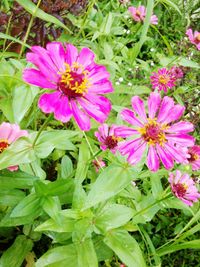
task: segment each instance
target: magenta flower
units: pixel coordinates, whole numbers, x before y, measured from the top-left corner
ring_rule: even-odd
[[[200,146],[196,145],[192,146],[194,147],[189,148],[188,152],[190,157],[187,159],[189,164],[191,164],[192,168],[192,170],[195,170],[193,171],[200,169]]]
[[[179,79],[183,78],[184,74],[181,68],[176,66],[174,66],[169,70],[173,78],[174,77],[176,80]]]
[[[24,130],[20,130],[19,126],[16,124],[12,124],[4,122],[0,125],[0,154],[10,146],[10,144],[14,143],[16,140],[23,136],[27,136],[28,134],[28,132]],[[18,166],[11,166],[7,168],[11,171],[15,171],[18,170]]]
[[[100,148],[103,150],[109,149],[112,153],[116,153],[116,152],[118,148],[118,143],[120,139],[115,133],[115,128],[118,126],[114,125],[113,124],[110,128],[107,124],[103,124],[100,126],[99,127],[97,132],[95,132],[95,135],[100,143]]]
[[[132,16],[133,20],[137,22],[143,22],[146,16],[146,8],[144,6],[140,6],[136,8],[132,6],[128,8],[128,10]],[[150,20],[151,24],[158,24],[158,19],[156,15],[152,15]]]
[[[120,126],[115,129],[115,134],[124,138],[128,137],[130,139],[119,143],[119,150],[122,155],[128,155],[127,159],[130,164],[134,165],[140,161],[144,152],[147,150],[147,160],[146,164],[151,171],[158,171],[160,160],[166,169],[172,169],[175,160],[177,163],[184,162],[186,158],[184,150],[179,148],[181,147],[186,148],[194,145],[194,138],[187,133],[194,130],[193,124],[189,122],[181,121],[171,124],[180,118],[184,111],[184,107],[179,104],[175,105],[173,99],[167,96],[161,99],[160,94],[152,91],[148,99],[148,117],[146,114],[143,101],[137,96],[132,97],[132,106],[134,111],[126,108],[121,113],[122,119],[133,126],[133,128],[125,126]]]
[[[111,109],[111,102],[101,94],[111,93],[113,90],[111,83],[109,80],[109,74],[104,66],[98,65],[94,62],[94,54],[89,48],[82,48],[79,54],[76,47],[70,44],[63,45],[57,41],[47,44],[46,50],[39,46],[34,46],[31,48],[32,52],[27,54],[27,61],[31,62],[35,65],[37,69],[30,68],[24,70],[23,77],[24,80],[29,83],[44,88],[51,89],[51,92],[42,94],[39,100],[39,106],[42,111],[46,113],[50,113],[53,112],[56,119],[65,123],[73,116],[81,130],[90,130],[90,117],[93,117],[98,122],[103,123],[107,117]]]
[[[176,79],[172,74],[171,71],[166,69],[167,68],[160,68],[157,73],[155,71],[153,74],[150,78],[151,80],[152,86],[155,90],[157,88],[159,91],[164,90],[162,91],[167,92],[170,87],[171,90],[171,88],[176,85],[174,83]]]
[[[99,169],[106,166],[105,162],[101,159],[103,158],[99,158],[98,161],[96,159],[92,161],[94,167],[97,174],[99,171]]]
[[[178,169],[176,172],[176,175],[172,173],[170,173],[169,177],[168,181],[169,180],[173,194],[178,198],[184,203],[189,206],[193,206],[193,202],[197,202],[200,197],[200,196],[193,180],[188,174],[182,174]]]
[[[196,31],[194,31],[194,34],[192,30],[193,29],[189,29],[186,31],[186,35],[187,35],[189,39],[192,44],[196,45],[197,49],[200,50],[200,32]]]

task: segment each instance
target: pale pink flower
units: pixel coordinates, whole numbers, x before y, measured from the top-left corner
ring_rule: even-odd
[[[63,44],[59,42],[47,43],[46,49],[39,46],[34,46],[31,48],[32,52],[27,54],[27,60],[35,65],[37,69],[29,68],[24,70],[23,77],[24,80],[29,83],[44,88],[48,88],[52,92],[45,93],[40,96],[39,102],[39,106],[42,111],[46,113],[54,113],[55,118],[65,123],[73,116],[78,125],[81,130],[90,130],[90,116],[100,123],[103,123],[106,119],[111,109],[111,104],[109,100],[101,95],[113,92],[112,84],[109,80],[109,74],[104,66],[98,65],[94,62],[94,54],[89,48],[82,48],[79,54],[76,47],[70,44]]]
[[[178,169],[176,172],[176,174],[172,173],[170,173],[168,181],[170,182],[171,188],[174,195],[178,198],[184,203],[189,206],[193,206],[193,202],[197,202],[200,197],[200,195],[197,188],[196,189],[195,183],[191,177],[187,174],[186,173],[182,174]]]
[[[181,68],[176,66],[174,66],[169,70],[173,78],[174,77],[176,80],[179,79],[183,78],[184,74]]]
[[[196,45],[197,49],[200,50],[200,32],[196,31],[194,31],[194,34],[192,30],[193,29],[189,29],[186,31],[186,35],[187,35],[189,39],[192,44]]]
[[[128,8],[128,10],[132,16],[133,20],[137,22],[143,22],[146,16],[146,8],[144,6],[140,6],[136,8],[132,6]],[[158,24],[158,19],[156,15],[152,15],[150,20],[151,24]]]
[[[16,140],[23,136],[27,136],[28,134],[28,132],[24,130],[20,130],[19,126],[16,124],[12,124],[4,122],[0,125],[0,154],[10,146],[10,144],[14,143]],[[11,171],[16,171],[18,168],[18,166],[10,166],[7,168]]]
[[[176,78],[172,75],[171,71],[166,69],[167,68],[160,68],[157,73],[155,72],[154,71],[152,76],[150,76],[150,77],[153,89],[157,89],[156,88],[160,91],[162,91],[167,92],[170,87],[170,89],[175,86],[175,84]]]
[[[128,155],[127,161],[133,165],[137,164],[141,159],[145,151],[147,151],[147,157],[146,164],[151,171],[157,171],[159,168],[160,160],[166,169],[172,169],[175,160],[177,163],[184,162],[186,158],[184,150],[179,148],[181,147],[186,148],[194,145],[194,138],[188,134],[190,132],[194,130],[193,124],[189,122],[181,121],[173,123],[175,121],[179,120],[183,113],[185,108],[179,104],[175,104],[172,98],[165,96],[162,100],[159,93],[152,92],[148,99],[148,117],[146,113],[143,100],[136,96],[131,99],[133,111],[127,108],[121,111],[121,118],[133,126],[133,128],[125,126],[119,126],[115,129],[115,133],[118,137],[129,138],[128,140],[119,143],[118,148],[122,155]]]
[[[96,159],[92,161],[94,167],[96,172],[98,173],[100,168],[107,166],[106,165],[104,161],[103,162],[102,158],[98,158],[98,160],[96,160]]]
[[[200,146],[198,145],[194,145],[193,147],[189,148],[188,152],[190,157],[188,158],[187,158],[189,165],[190,163],[192,167],[192,171],[193,170],[195,171],[200,169]]]
[[[118,148],[118,143],[120,138],[115,134],[115,128],[118,126],[114,125],[110,126],[110,128],[107,124],[103,124],[100,126],[99,127],[97,132],[95,132],[95,135],[100,143],[100,146],[102,150],[104,150],[109,149],[112,153],[116,153],[116,152]]]

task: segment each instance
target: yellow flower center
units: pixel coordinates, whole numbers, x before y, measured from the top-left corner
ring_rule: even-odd
[[[196,36],[196,39],[199,43],[200,41],[200,33]]]
[[[74,62],[72,66],[66,63],[65,64],[66,69],[65,70],[61,75],[60,81],[58,83],[58,89],[65,95],[69,97],[73,98],[84,95],[84,94],[88,92],[88,88],[90,85],[88,77],[88,71],[84,69],[82,65],[77,63],[78,62]]]
[[[140,16],[141,14],[141,13],[138,9],[136,12],[136,15]]]
[[[148,123],[144,125],[144,127],[138,129],[138,131],[142,136],[145,141],[150,145],[154,145],[158,143],[158,144],[162,146],[167,140],[166,139],[164,131],[169,126],[167,126],[164,124],[162,124],[162,125],[158,123],[156,118],[152,119],[148,119]]]
[[[159,78],[159,83],[164,84],[164,85],[168,83],[170,81],[170,77],[166,75],[160,75]]]
[[[2,153],[9,145],[8,140],[6,139],[0,139],[0,153]]]

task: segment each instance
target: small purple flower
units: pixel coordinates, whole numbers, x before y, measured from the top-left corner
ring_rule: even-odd
[[[171,71],[166,69],[167,68],[160,68],[157,73],[155,71],[151,77],[150,77],[153,89],[158,89],[160,91],[164,90],[162,91],[167,92],[169,88],[170,89],[175,86],[175,84],[176,78],[172,75]]]
[[[194,145],[193,147],[189,148],[188,153],[190,156],[191,157],[187,159],[189,163],[190,165],[191,163],[192,169],[193,170],[195,171],[200,169],[200,146],[198,145]]]
[[[106,124],[101,124],[103,125],[99,126],[98,131],[94,133],[98,140],[99,140],[101,149],[104,150],[109,149],[112,153],[116,153],[116,152],[118,148],[118,143],[120,138],[115,134],[115,128],[118,126],[114,125],[110,126],[110,127]]]
[[[107,166],[106,165],[104,161],[103,162],[102,158],[98,158],[98,160],[96,160],[96,159],[92,161],[94,167],[96,172],[98,173],[100,168]]]
[[[178,170],[177,169],[176,174],[172,173],[170,173],[169,178],[170,179],[168,179],[171,186],[171,189],[174,195],[178,198],[184,203],[189,206],[193,206],[193,202],[197,202],[200,197],[200,193],[198,191],[192,178],[187,174],[183,174]]]
[[[172,77],[174,77],[176,80],[179,79],[183,78],[184,74],[181,68],[176,66],[173,66],[170,70]]]
[[[192,30],[193,29],[189,29],[186,31],[186,35],[187,35],[189,39],[192,44],[196,45],[197,49],[200,50],[200,32],[196,31],[194,31],[194,34]]]
[[[128,8],[128,10],[130,13],[134,21],[139,22],[143,22],[146,16],[146,10],[145,6],[140,6],[136,8],[137,7],[132,6]],[[158,19],[156,15],[152,15],[150,20],[151,24],[155,24],[154,25],[158,24]]]

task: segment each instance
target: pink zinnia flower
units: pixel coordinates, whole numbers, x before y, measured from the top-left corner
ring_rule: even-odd
[[[115,153],[118,148],[119,137],[115,134],[115,128],[118,126],[114,125],[110,126],[110,128],[107,124],[103,124],[100,126],[99,127],[97,132],[95,132],[95,135],[100,143],[100,146],[102,150],[104,150],[108,149],[113,153]]]
[[[152,86],[155,90],[157,87],[159,91],[163,90],[165,92],[169,91],[168,90],[168,88],[171,88],[176,85],[174,83],[176,79],[172,74],[171,71],[166,69],[167,68],[160,68],[157,73],[155,71],[153,74],[150,78],[151,80]]]
[[[182,174],[178,169],[176,172],[176,175],[172,173],[170,173],[169,177],[168,181],[169,180],[173,194],[183,202],[189,206],[193,206],[193,202],[197,202],[200,197],[200,196],[193,180],[188,174]]]
[[[169,70],[173,78],[174,77],[176,80],[179,79],[183,78],[184,74],[181,68],[176,66],[174,66]]]
[[[23,136],[27,136],[28,134],[28,132],[24,130],[20,130],[19,126],[16,124],[12,124],[4,122],[0,125],[0,154],[10,146],[10,144],[14,143],[16,140]],[[16,171],[18,168],[18,166],[11,166],[7,168],[11,171]]]
[[[146,164],[151,171],[157,171],[159,168],[160,159],[166,169],[171,169],[174,164],[174,160],[177,162],[185,162],[185,152],[179,148],[182,147],[190,147],[194,145],[194,138],[187,133],[194,130],[193,124],[189,122],[180,121],[173,124],[172,123],[180,118],[184,111],[184,107],[179,104],[175,105],[173,99],[167,96],[161,99],[160,93],[152,92],[148,99],[148,117],[146,114],[143,101],[137,96],[132,97],[132,106],[134,111],[126,108],[121,113],[122,119],[130,124],[135,128],[131,128],[126,126],[120,126],[115,129],[115,134],[124,138],[129,137],[130,139],[119,143],[119,150],[122,155],[128,155],[127,159],[130,164],[134,165],[140,161],[145,150],[148,152]]]
[[[196,31],[194,31],[194,35],[192,29],[188,29],[186,32],[186,34],[189,38],[190,42],[195,45],[196,45],[197,49],[200,50],[200,32]]]
[[[43,112],[48,113],[53,112],[56,119],[65,123],[73,116],[81,130],[90,130],[90,117],[93,117],[98,122],[103,123],[107,117],[111,109],[111,102],[101,94],[111,93],[113,90],[111,83],[109,80],[109,74],[104,66],[98,65],[94,62],[94,54],[89,48],[82,48],[79,54],[76,47],[70,44],[63,45],[59,42],[53,42],[46,45],[46,49],[39,46],[34,46],[31,48],[32,52],[27,54],[27,61],[32,62],[38,69],[29,68],[24,70],[23,77],[24,80],[29,83],[44,88],[51,89],[52,93],[46,93],[42,94],[39,100],[39,106]]]
[[[192,167],[192,171],[193,169],[194,171],[200,169],[200,146],[196,145],[192,146],[194,147],[189,148],[188,152],[190,156],[190,158],[187,158],[187,159],[189,163],[189,165],[190,163]]]
[[[96,172],[98,173],[100,168],[103,167],[107,166],[106,165],[104,161],[101,159],[103,158],[99,158],[97,161],[96,159],[92,161],[94,167]]]
[[[136,8],[132,6],[128,8],[128,10],[132,16],[133,20],[137,22],[143,22],[146,16],[146,8],[144,6],[140,6]],[[156,15],[152,15],[150,20],[151,24],[158,24],[158,19]]]

